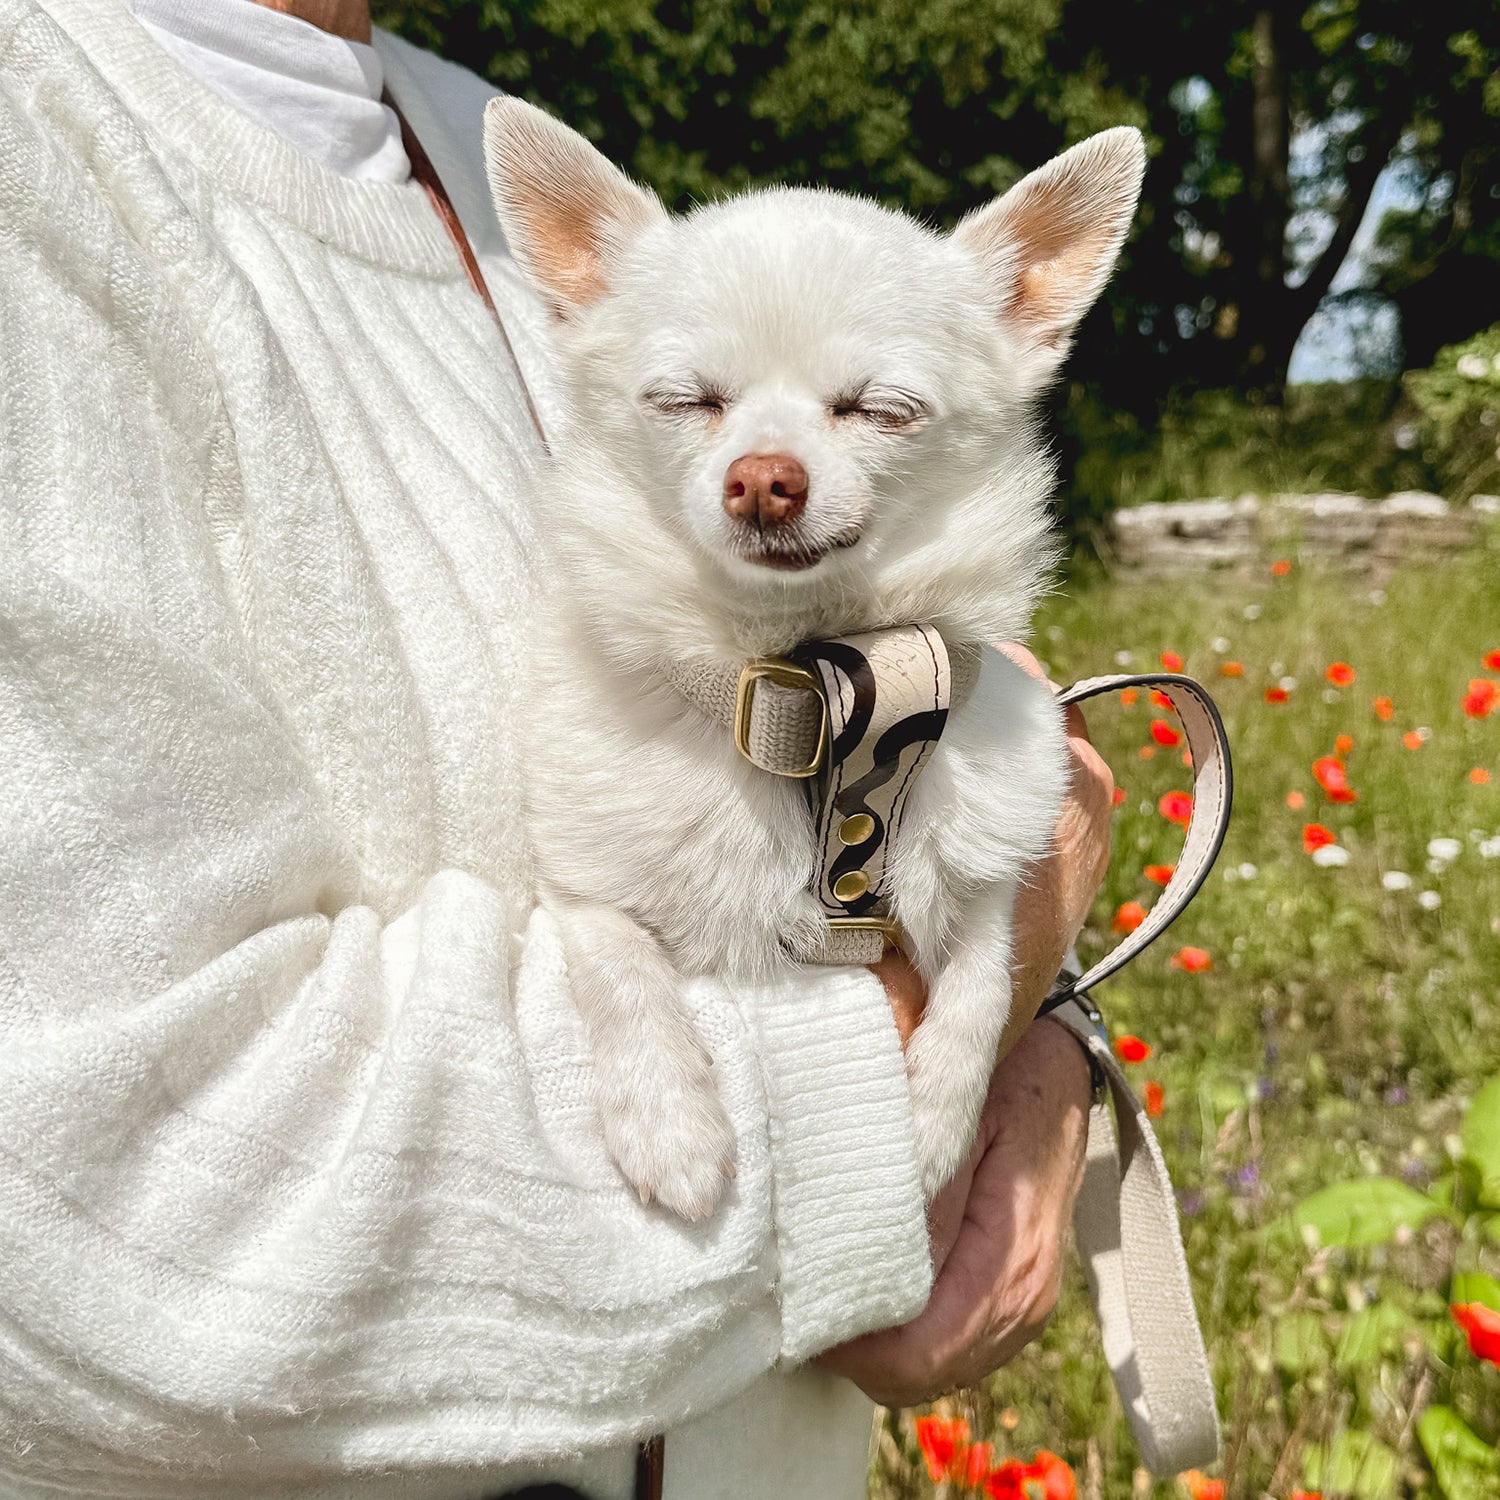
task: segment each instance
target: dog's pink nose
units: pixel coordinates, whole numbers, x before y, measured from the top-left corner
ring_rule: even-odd
[[[779,454],[747,454],[733,461],[726,471],[723,495],[723,508],[732,518],[750,523],[764,530],[788,524],[800,514],[807,504],[809,483],[805,466],[794,456]]]

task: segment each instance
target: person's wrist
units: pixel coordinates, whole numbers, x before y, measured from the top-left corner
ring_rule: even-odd
[[[1098,1094],[1098,1079],[1094,1065],[1082,1039],[1054,1014],[1037,1016],[1029,1030],[1043,1034],[1040,1043],[1043,1053],[1055,1064],[1061,1087],[1065,1087],[1070,1095],[1078,1097],[1086,1109],[1096,1101]]]

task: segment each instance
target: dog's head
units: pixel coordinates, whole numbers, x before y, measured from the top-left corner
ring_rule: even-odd
[[[933,581],[944,576],[965,595],[1008,593],[1009,604],[969,620],[975,629],[1021,629],[1050,561],[1045,511],[1052,467],[1028,417],[1034,398],[1057,372],[1075,326],[1104,285],[1135,209],[1145,158],[1138,132],[1111,129],[1069,150],[943,236],[865,200],[813,189],[760,191],[674,217],[573,131],[516,99],[495,100],[486,111],[486,154],[494,200],[513,255],[557,315],[576,441],[607,457],[587,506],[609,514],[598,530],[625,540],[638,557],[664,550],[752,608],[813,616],[831,598],[884,596],[866,625],[952,614]]]

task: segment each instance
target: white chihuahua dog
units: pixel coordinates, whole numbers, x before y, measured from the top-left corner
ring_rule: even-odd
[[[758,191],[675,218],[578,135],[521,101],[497,99],[486,112],[486,155],[497,210],[516,261],[555,312],[568,411],[537,507],[558,569],[539,634],[529,793],[543,889],[559,920],[575,994],[595,1056],[601,1129],[614,1159],[640,1192],[692,1220],[710,1214],[736,1154],[707,1053],[679,993],[684,974],[760,979],[819,948],[825,919],[808,886],[819,854],[802,784],[759,770],[667,680],[670,668],[784,654],[801,642],[896,626],[930,625],[954,648],[1022,637],[1056,560],[1047,511],[1055,467],[1033,419],[1034,400],[1057,372],[1076,324],[1103,287],[1134,213],[1145,161],[1138,132],[1113,128],[1069,150],[943,235],[865,200],[814,189]],[[910,796],[893,869],[894,908],[931,998],[905,1055],[925,1189],[935,1193],[968,1152],[1010,1005],[1011,908],[1019,881],[1048,848],[1068,773],[1060,714],[1046,688],[988,649],[976,682]]]

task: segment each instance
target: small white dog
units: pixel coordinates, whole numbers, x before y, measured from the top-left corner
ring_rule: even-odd
[[[683,974],[760,978],[819,947],[825,920],[808,886],[818,855],[802,784],[760,770],[666,680],[667,665],[781,655],[801,642],[917,622],[959,648],[1023,636],[1056,559],[1046,510],[1055,470],[1031,411],[1111,270],[1139,196],[1145,153],[1137,131],[1114,128],[1072,148],[943,236],[868,201],[812,189],[756,192],[675,218],[575,133],[519,100],[499,99],[486,112],[486,153],[497,210],[516,261],[555,311],[569,410],[538,506],[559,569],[539,643],[529,791],[542,881],[560,921],[575,994],[595,1053],[601,1126],[612,1156],[639,1190],[691,1220],[711,1213],[736,1149],[706,1050],[678,993]],[[1046,688],[988,649],[977,681],[910,796],[893,873],[894,906],[931,999],[906,1054],[925,1189],[935,1193],[967,1154],[1009,1006],[1010,919],[1018,881],[1048,847],[1067,775],[1061,717]]]

